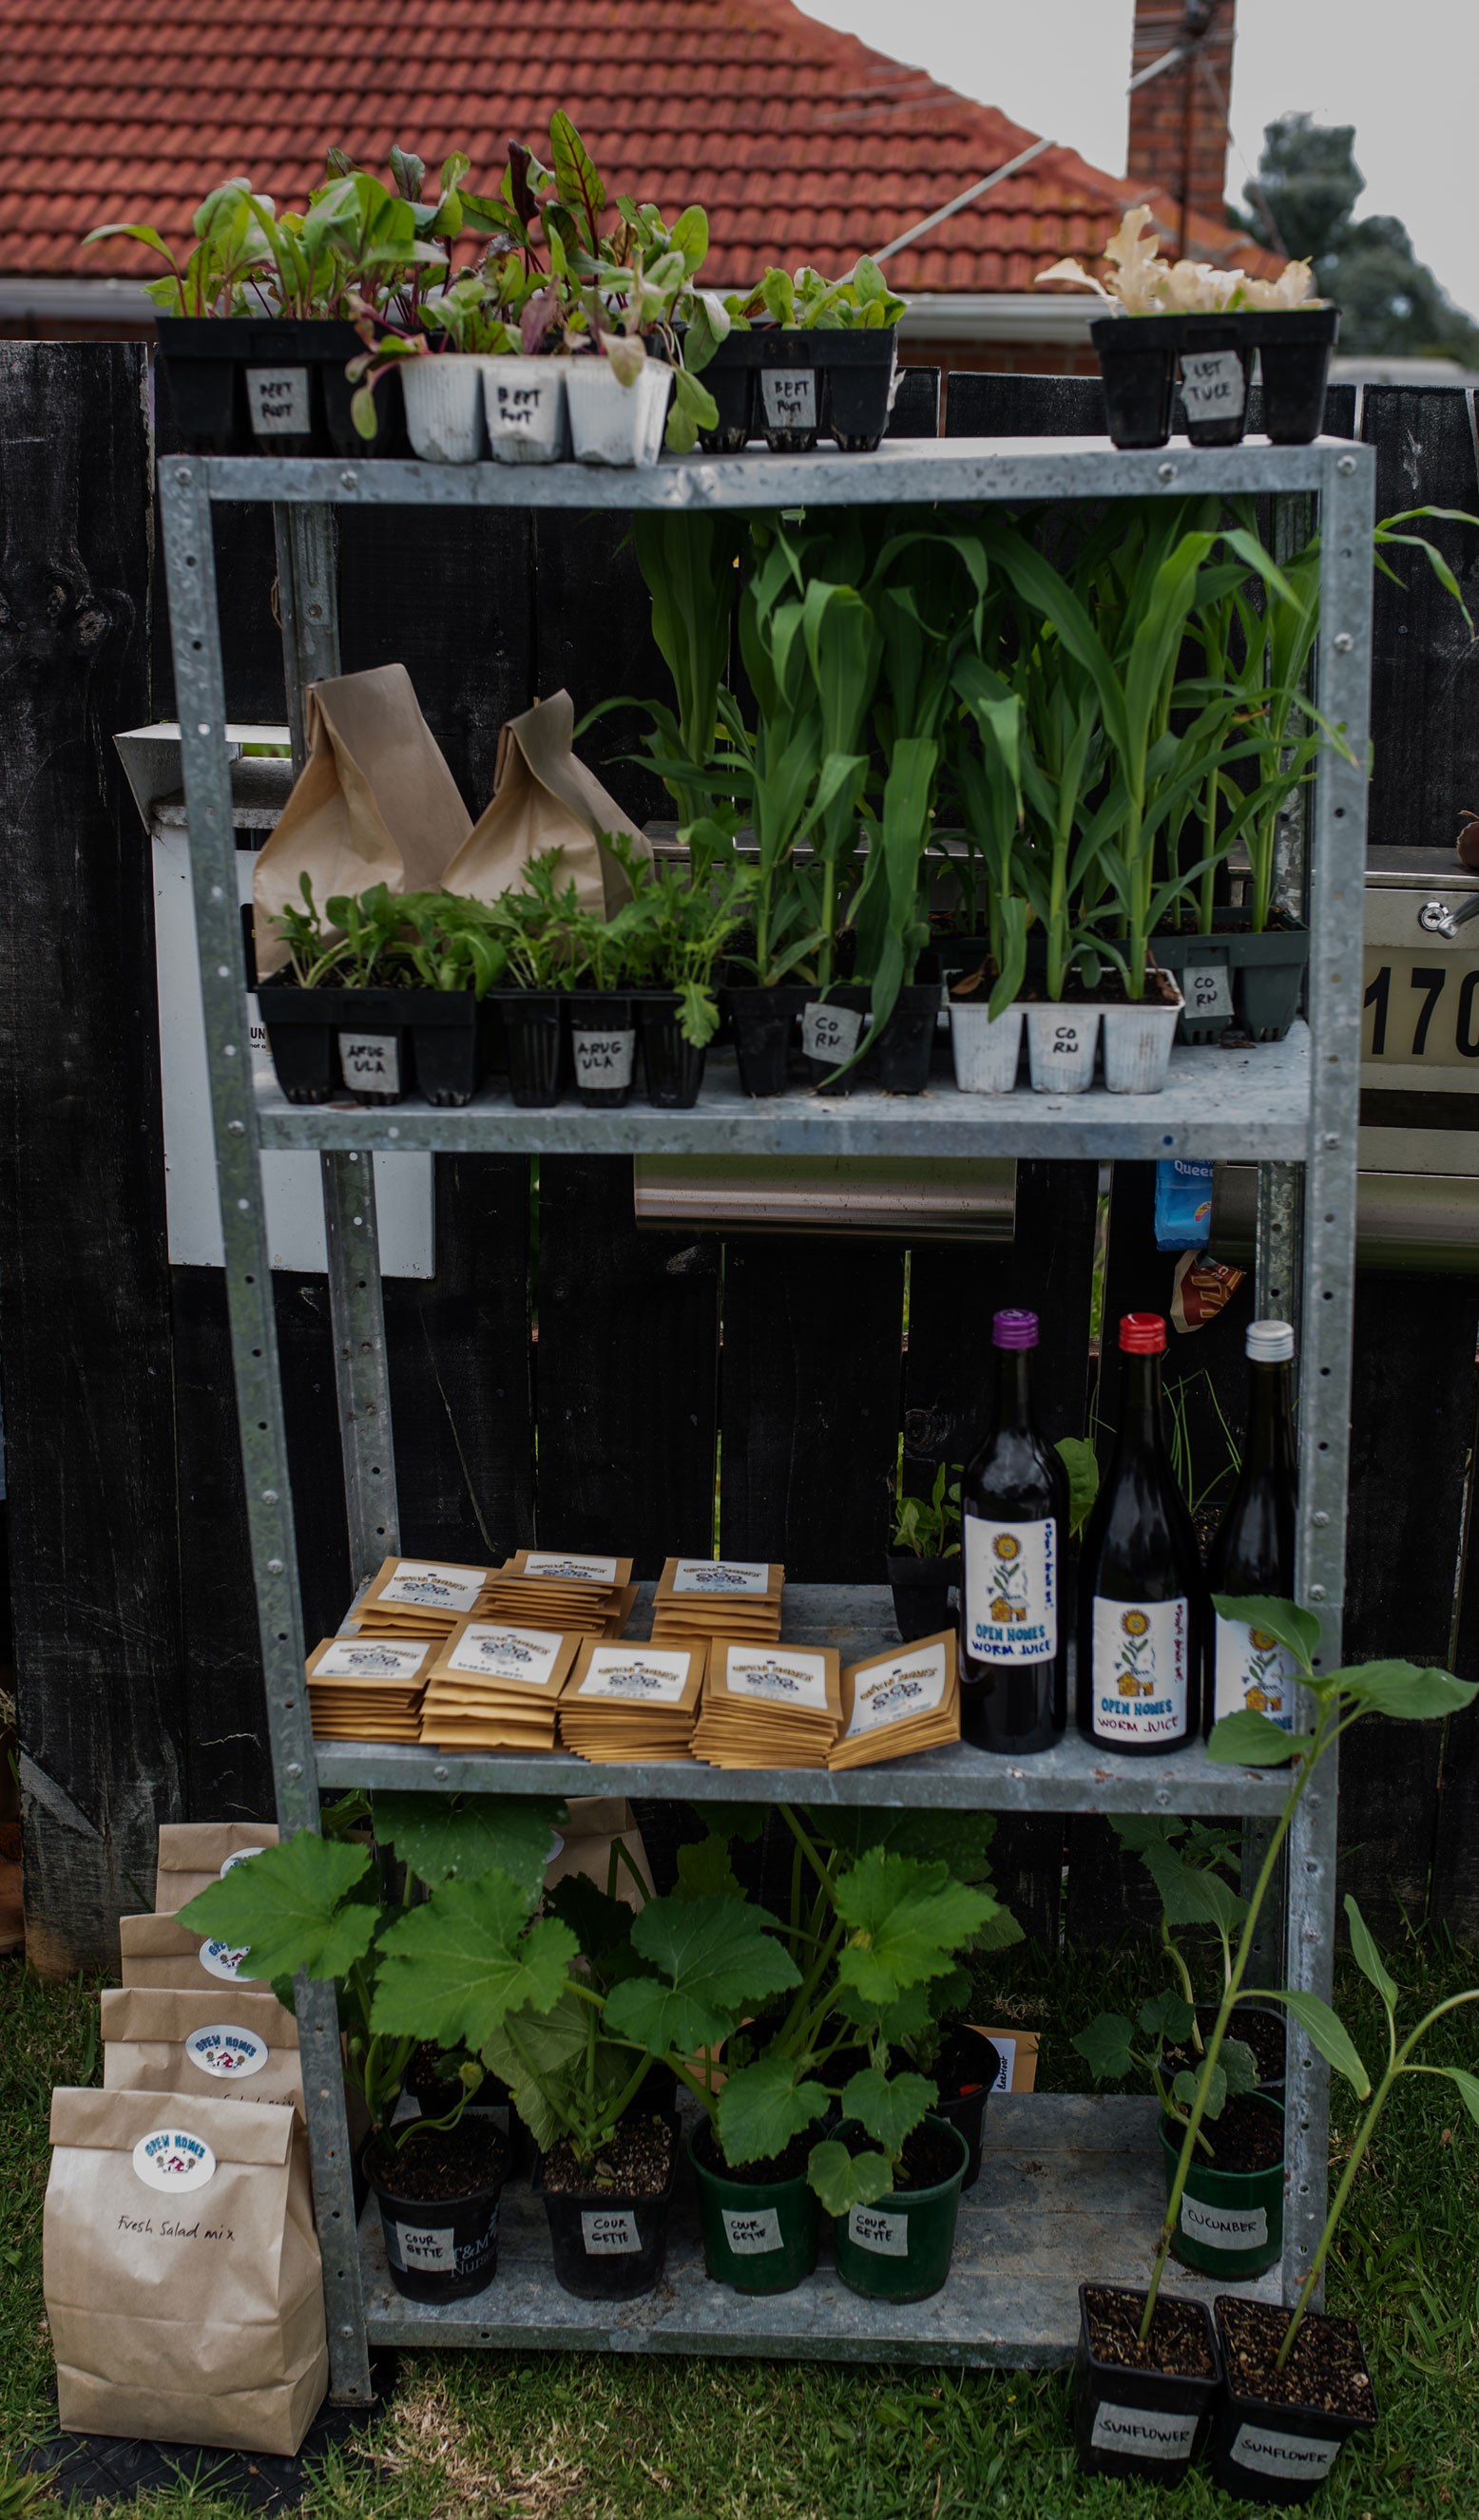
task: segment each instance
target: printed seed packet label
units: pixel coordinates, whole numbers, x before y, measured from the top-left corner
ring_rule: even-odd
[[[721,2219],[727,2244],[732,2253],[740,2255],[767,2254],[780,2250],[783,2245],[777,2209],[770,2208],[756,2212],[722,2211]]]
[[[1009,1667],[1042,1662],[1056,1655],[1058,1561],[1056,1517],[1031,1522],[995,1522],[967,1513],[962,1518],[965,1590],[964,1640],[972,1658]]]
[[[864,1019],[861,1012],[820,1001],[807,1004],[803,1012],[802,1047],[805,1055],[823,1063],[839,1064],[851,1058],[857,1048]]]
[[[695,1668],[693,1655],[686,1651],[670,1652],[649,1648],[613,1646],[592,1648],[574,1693],[580,1698],[615,1700],[657,1706],[680,1706],[691,1693]]]
[[[327,1641],[308,1664],[308,1676],[312,1681],[330,1680],[412,1683],[419,1677],[432,1647],[428,1641],[395,1642],[385,1639],[342,1638]]]
[[[1183,1734],[1186,1729],[1190,1640],[1189,1604],[1183,1596],[1165,1602],[1129,1603],[1094,1597],[1092,1621],[1093,1736],[1107,1740],[1163,1740]]]
[[[615,1557],[576,1556],[566,1553],[531,1550],[523,1553],[523,1562],[499,1571],[505,1574],[514,1573],[540,1579],[558,1579],[610,1586],[617,1583],[619,1562]]]
[[[849,2236],[855,2245],[874,2254],[905,2259],[908,2254],[908,2220],[906,2216],[887,2213],[871,2206],[855,2205],[850,2211],[848,2227]]]
[[[1268,1632],[1217,1615],[1215,1623],[1215,1719],[1246,1709],[1264,1715],[1286,1730],[1292,1730],[1293,1690],[1299,1668],[1294,1656]]]
[[[1247,384],[1242,361],[1236,350],[1182,352],[1181,356],[1181,392],[1188,420],[1205,420],[1235,417],[1243,413]]]
[[[580,2218],[584,2250],[587,2255],[629,2254],[637,2253],[641,2247],[634,2211],[582,2211]]]
[[[308,371],[303,367],[249,367],[245,373],[253,431],[259,436],[310,433],[312,427]]]
[[[133,2172],[145,2184],[167,2193],[179,2193],[205,2186],[214,2175],[216,2165],[214,2153],[206,2141],[183,2130],[165,2127],[144,2135],[133,2147],[132,2160]]]
[[[341,1070],[346,1087],[352,1090],[398,1094],[401,1088],[398,1039],[394,1034],[374,1034],[340,1029],[337,1037]]]
[[[1197,2414],[1164,2414],[1145,2408],[1115,2406],[1104,2403],[1096,2408],[1091,2434],[1091,2447],[1155,2458],[1176,2459],[1190,2455],[1199,2418]]]
[[[942,1705],[949,1686],[949,1658],[945,1641],[936,1639],[919,1645],[901,1647],[893,1653],[853,1668],[854,1701],[846,1737],[850,1738],[934,1711]]]
[[[597,1032],[572,1028],[572,1037],[577,1084],[580,1087],[606,1091],[628,1087],[632,1080],[636,1035],[633,1029]]]
[[[1208,2204],[1183,2193],[1180,2222],[1186,2235],[1207,2247],[1240,2252],[1265,2247],[1269,2237],[1266,2208],[1234,2209]]]
[[[529,1630],[489,1623],[469,1624],[445,1654],[439,1667],[444,1673],[470,1673],[508,1680],[532,1688],[546,1688],[568,1656],[565,1640],[558,1632]]]
[[[816,427],[816,386],[814,371],[809,369],[791,370],[778,368],[762,368],[761,381],[764,422],[772,429],[810,428]]]
[[[259,1983],[244,1974],[242,1966],[250,1946],[233,1947],[218,1938],[202,1942],[199,1955],[200,1963],[209,1974],[226,1982],[248,1984]]]
[[[1342,2445],[1339,2439],[1317,2440],[1272,2430],[1262,2424],[1252,2425],[1242,2424],[1232,2444],[1230,2457],[1235,2463],[1271,2477],[1319,2479],[1328,2475]]]
[[[771,1588],[771,1568],[767,1562],[737,1561],[732,1559],[677,1558],[671,1562],[671,1578],[663,1588],[674,1595],[728,1596],[751,1594],[767,1595]]]
[[[722,1691],[731,1698],[745,1698],[822,1713],[838,1713],[835,1693],[828,1694],[828,1655],[824,1650],[767,1649],[730,1643],[719,1648],[723,1657],[720,1674]]]
[[[185,2042],[185,2053],[192,2064],[205,2075],[219,2079],[245,2080],[260,2071],[266,2062],[269,2052],[265,2042],[251,2032],[231,2024],[211,2024],[194,2031]]]
[[[366,1598],[366,1606],[373,1600],[431,1610],[446,1615],[467,1615],[476,1607],[487,1579],[487,1569],[402,1559],[389,1562]]]

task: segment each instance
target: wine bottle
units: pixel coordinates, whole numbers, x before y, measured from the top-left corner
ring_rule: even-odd
[[[1161,1362],[1166,1346],[1166,1324],[1159,1315],[1132,1313],[1121,1320],[1118,1341],[1124,1361],[1118,1433],[1113,1460],[1087,1525],[1081,1566],[1077,1695],[1079,1728],[1099,1746],[1132,1756],[1163,1754],[1182,1747],[1201,1731],[1205,1591],[1194,1529],[1170,1462],[1162,1422]]]
[[[1297,1459],[1290,1398],[1294,1334],[1290,1324],[1272,1321],[1250,1324],[1246,1335],[1250,1389],[1244,1455],[1238,1481],[1208,1554],[1208,1587],[1211,1595],[1294,1598]],[[1274,1637],[1245,1623],[1213,1614],[1209,1627],[1208,1724],[1248,1707],[1291,1730],[1296,1661]]]
[[[1068,1486],[1063,1463],[1039,1433],[1032,1405],[1032,1358],[1039,1341],[1039,1317],[1030,1311],[1002,1310],[994,1315],[992,1337],[996,1356],[995,1407],[992,1429],[963,1471],[961,1486],[962,1581],[959,1665],[962,1737],[982,1748],[1021,1755],[1049,1747],[1066,1723],[1066,1633],[1061,1604],[1062,1548],[1068,1525]]]

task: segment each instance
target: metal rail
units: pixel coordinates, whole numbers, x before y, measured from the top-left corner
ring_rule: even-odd
[[[1345,731],[1353,759],[1324,756],[1314,795],[1310,1030],[1241,1065],[1204,1053],[1194,1073],[1179,1059],[1166,1098],[1137,1113],[1108,1095],[1056,1102],[1024,1096],[990,1113],[943,1096],[882,1113],[877,1098],[739,1111],[716,1100],[724,1149],[743,1132],[750,1151],[895,1152],[904,1133],[942,1153],[1159,1154],[1204,1147],[1304,1171],[1303,1236],[1296,1171],[1274,1175],[1264,1193],[1260,1289],[1270,1303],[1286,1291],[1303,1244],[1303,1376],[1298,1593],[1321,1619],[1323,1657],[1338,1656],[1345,1534],[1374,457],[1346,443],[1126,454],[1095,440],[893,441],[871,455],[666,459],[650,472],[165,458],[161,492],[237,1387],[274,1778],[284,1829],[318,1825],[318,1783],[498,1784],[524,1791],[559,1789],[565,1762],[524,1762],[313,1742],[308,1713],[277,1345],[258,1160],[263,1145],[321,1148],[350,1545],[357,1577],[396,1545],[395,1493],[370,1150],[380,1148],[705,1152],[714,1123],[697,1114],[516,1113],[494,1095],[463,1111],[300,1109],[251,1092],[211,520],[213,502],[272,500],[278,509],[279,588],[296,752],[301,758],[306,683],[339,665],[334,517],[338,505],[691,509],[949,500],[1016,503],[1197,492],[1315,494],[1322,501],[1320,708]],[[1277,1806],[1276,1782],[1216,1776],[1199,1753],[1110,1768],[1068,1742],[1027,1770],[968,1753],[830,1780],[852,1797],[1022,1808],[1268,1811]],[[330,1990],[300,1989],[310,2143],[328,2299],[332,2390],[342,2404],[370,2396],[364,2288],[354,2226],[344,2091]],[[1328,1995],[1333,1945],[1336,1788],[1333,1766],[1307,1796],[1290,1848],[1287,1951],[1289,1982]],[[1293,2040],[1283,2296],[1303,2279],[1324,2211],[1328,2114],[1327,2069]],[[722,1777],[724,1798],[773,1799],[780,1778]],[[646,1774],[580,1770],[580,1781],[650,1789]],[[458,2341],[512,2341],[496,2320]],[[683,1791],[702,1799],[708,1773],[695,1770]]]

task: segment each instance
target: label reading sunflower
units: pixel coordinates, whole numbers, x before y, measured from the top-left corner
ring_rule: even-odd
[[[1215,1719],[1247,1709],[1262,1714],[1287,1731],[1292,1728],[1293,1687],[1298,1669],[1294,1656],[1268,1632],[1218,1615],[1216,1619],[1215,1685]]]
[[[1111,1742],[1173,1743],[1186,1734],[1190,1643],[1189,1604],[1183,1596],[1165,1602],[1129,1603],[1095,1597],[1093,1604],[1093,1736]]]
[[[1057,1649],[1057,1532],[1055,1518],[1030,1522],[997,1522],[966,1513],[963,1520],[965,1593],[964,1635],[966,1652],[976,1661],[1010,1667],[1041,1663],[1054,1657]]]

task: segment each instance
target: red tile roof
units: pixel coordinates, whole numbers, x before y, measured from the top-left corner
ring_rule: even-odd
[[[117,242],[81,250],[80,237],[104,220],[148,219],[174,245],[188,234],[188,212],[210,184],[244,171],[284,206],[300,205],[334,143],[379,168],[394,139],[435,162],[459,145],[473,158],[473,185],[494,186],[511,133],[540,151],[553,108],[569,109],[612,190],[656,200],[669,214],[700,199],[712,217],[711,278],[737,284],[770,261],[846,269],[1031,144],[1024,126],[773,0],[256,0],[231,11],[214,0],[0,0],[0,274],[153,273],[158,267],[144,248]],[[1035,272],[1065,251],[1090,258],[1139,189],[1056,147],[890,262],[890,279],[905,290],[994,292],[1030,289]],[[1227,230],[1194,224],[1188,249],[1199,259],[1257,258]]]

